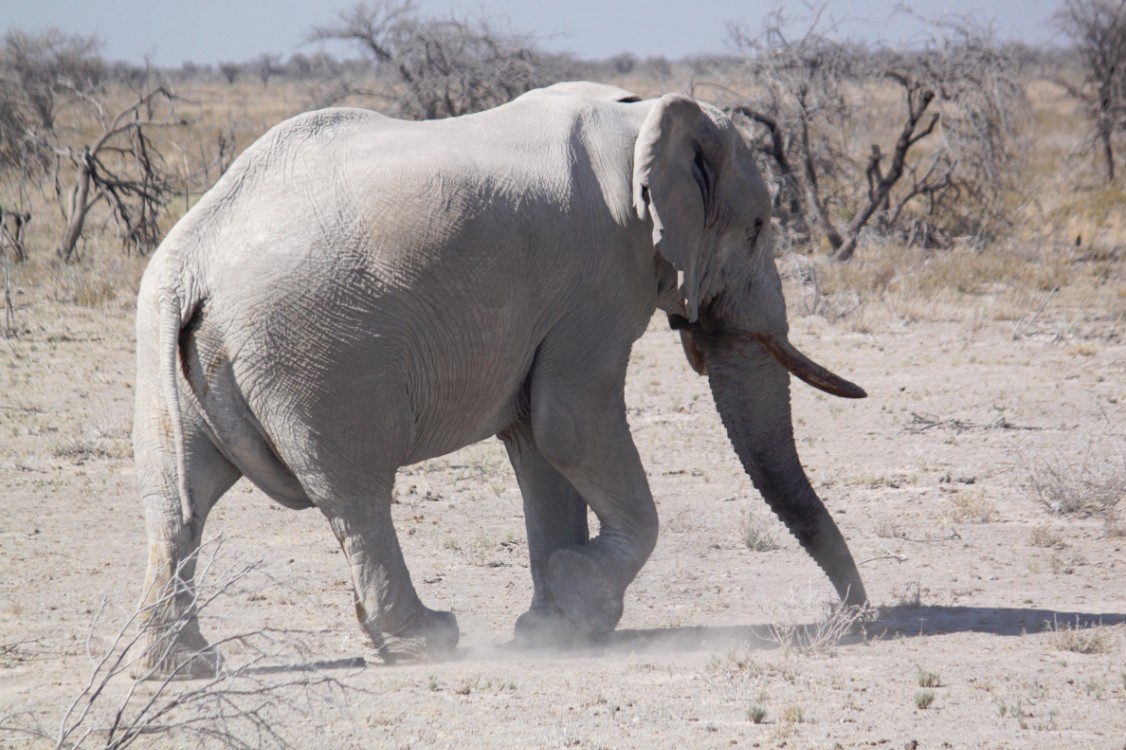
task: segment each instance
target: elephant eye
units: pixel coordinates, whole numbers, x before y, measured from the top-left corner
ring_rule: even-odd
[[[758,238],[760,234],[763,224],[762,218],[756,218],[754,224],[752,233],[748,236],[748,243],[751,250],[754,250],[757,245]]]

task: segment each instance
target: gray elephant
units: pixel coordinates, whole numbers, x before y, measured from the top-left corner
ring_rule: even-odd
[[[146,583],[148,667],[153,675],[196,676],[215,672],[221,661],[199,632],[192,597],[194,558],[209,510],[241,475],[289,509],[315,507],[327,517],[351,568],[357,616],[385,660],[438,657],[455,647],[459,634],[454,614],[427,609],[412,585],[390,517],[396,469],[497,434],[507,447],[523,496],[534,596],[514,627],[517,642],[609,633],[621,618],[624,592],[656,545],[657,512],[626,420],[624,382],[630,351],[657,308],[668,313],[693,367],[708,376],[717,407],[741,462],[766,500],[829,577],[845,603],[866,601],[859,573],[841,534],[804,474],[793,444],[787,371],[839,396],[860,397],[863,391],[812,363],[788,343],[783,296],[771,249],[769,196],[744,136],[722,111],[680,95],[644,101],[622,90],[595,84],[558,84],[486,112],[442,121],[402,122],[355,108],[307,113],[280,124],[251,146],[169,234],[146,270],[138,298],[135,453],[150,545]],[[599,517],[600,534],[588,538],[587,507]]]

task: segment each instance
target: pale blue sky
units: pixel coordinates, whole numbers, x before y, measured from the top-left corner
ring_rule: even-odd
[[[223,60],[246,61],[265,51],[287,55],[316,49],[301,42],[311,26],[331,21],[339,11],[351,6],[354,0],[0,0],[0,29],[17,28],[36,30],[55,25],[69,32],[97,35],[104,43],[103,53],[107,58],[139,62],[150,52],[157,65],[177,66],[187,59],[205,64]],[[640,56],[659,55],[675,58],[693,54],[725,51],[727,21],[737,21],[757,30],[768,9],[777,6],[766,0],[554,0],[415,0],[426,15],[482,14],[495,21],[508,21],[514,30],[533,33],[545,49],[570,51],[582,57],[607,57],[627,50]],[[972,14],[979,20],[992,22],[1000,38],[1045,43],[1054,39],[1049,21],[1060,0],[914,0],[910,5],[923,16],[936,17],[945,13]],[[829,0],[828,11],[839,23],[840,35],[898,44],[919,40],[925,32],[922,23],[895,9],[902,4],[893,0]],[[802,2],[788,2],[788,15],[805,14]]]

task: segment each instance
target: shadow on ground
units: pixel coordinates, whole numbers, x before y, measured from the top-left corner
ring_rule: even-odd
[[[971,632],[1005,636],[1017,636],[1065,627],[1080,628],[1126,624],[1126,614],[1077,612],[1036,609],[947,606],[902,606],[879,609],[876,619],[864,622],[834,641],[843,646],[875,640],[946,635]],[[616,631],[596,642],[549,648],[526,648],[512,642],[493,646],[463,647],[456,650],[451,661],[463,661],[532,658],[594,658],[613,655],[679,653],[736,649],[771,649],[781,647],[785,637],[778,627],[770,625],[706,626]],[[343,669],[361,669],[367,666],[381,666],[380,660],[359,656],[340,660],[251,668],[243,671],[247,674],[262,674]],[[821,622],[789,625],[788,631],[802,631],[816,637]]]
[[[862,622],[837,640],[838,646],[896,637],[937,636],[973,632],[1004,636],[1016,636],[1064,627],[1081,628],[1126,624],[1126,614],[1059,611],[1046,609],[949,606],[902,606],[879,609],[875,619]],[[788,632],[801,631],[813,639],[825,630],[823,623],[798,623],[785,628],[769,625],[680,627],[676,628],[616,631],[597,643],[543,651],[548,656],[596,656],[600,654],[685,652],[738,648],[763,649],[780,648]],[[494,649],[467,649],[459,658],[473,659],[482,651],[491,656],[498,650],[515,654],[538,654],[511,643]]]

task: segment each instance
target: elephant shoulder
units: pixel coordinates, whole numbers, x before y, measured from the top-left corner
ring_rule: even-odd
[[[342,135],[359,131],[368,132],[394,128],[405,124],[404,122],[367,109],[343,107],[333,107],[306,112],[287,119],[267,131],[252,148],[259,148],[259,143],[264,150],[273,150],[279,147],[292,147],[307,143],[313,144],[327,142]]]

